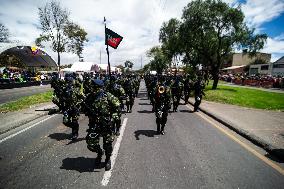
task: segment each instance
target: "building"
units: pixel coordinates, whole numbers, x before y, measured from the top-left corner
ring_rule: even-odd
[[[272,62],[271,75],[276,76],[284,76],[284,56],[282,57],[273,63]]]
[[[269,63],[271,59],[271,54],[265,53],[256,53],[256,55],[252,57],[247,53],[234,53],[229,59],[223,66],[221,70],[226,72],[237,73],[243,73],[245,68],[246,68],[250,65],[254,64],[261,65],[262,62],[264,71],[265,73],[266,66],[263,64],[269,64]],[[259,65],[255,67],[252,67],[252,72],[255,72],[257,67],[258,70]]]
[[[273,63],[264,64],[260,64],[250,65],[249,71],[249,75],[253,75],[257,74],[264,75],[281,76],[284,76],[284,56],[282,57]]]

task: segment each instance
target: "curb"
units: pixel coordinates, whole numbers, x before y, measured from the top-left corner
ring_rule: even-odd
[[[223,119],[219,116],[214,115],[214,114],[209,111],[204,109],[204,108],[199,107],[199,110],[217,121],[221,123],[230,129],[234,131],[238,134],[250,141],[254,144],[262,148],[270,154],[274,155],[275,156],[281,160],[284,160],[284,150],[275,148],[273,145],[269,144],[265,141],[259,137],[240,128],[234,124],[233,124],[228,121]],[[189,104],[194,105],[193,103],[189,101]]]
[[[9,126],[10,127],[1,131],[0,129],[0,135],[1,135],[19,127],[23,125],[31,122],[43,116],[45,116],[49,114],[49,111],[47,111],[42,114],[38,114],[31,117],[27,119],[21,120],[17,122],[13,123]],[[53,107],[49,109],[52,109],[56,107],[56,106]]]

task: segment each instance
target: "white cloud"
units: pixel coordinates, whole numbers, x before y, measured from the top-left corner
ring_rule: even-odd
[[[184,7],[191,1],[189,0],[180,0],[176,1],[164,0],[82,0],[60,0],[61,6],[67,8],[70,12],[71,19],[80,25],[87,31],[89,41],[86,45],[83,54],[85,61],[93,61],[99,63],[100,53],[101,50],[102,63],[106,63],[107,59],[104,42],[104,32],[103,17],[107,17],[107,23],[108,27],[123,36],[124,38],[117,50],[110,49],[110,60],[112,65],[122,64],[128,59],[134,62],[134,67],[139,68],[142,55],[144,65],[148,59],[145,55],[146,51],[153,46],[159,44],[158,37],[159,33],[159,29],[163,22],[168,20],[173,17],[180,18]],[[32,0],[0,0],[0,22],[4,23],[10,31],[12,39],[19,40],[29,45],[33,45],[36,37],[42,32],[35,26],[39,25],[38,14],[38,7],[44,6],[49,0],[38,1]],[[258,27],[264,22],[273,19],[283,11],[283,6],[284,2],[280,0],[272,0],[268,1],[260,0],[248,0],[243,7],[247,19],[250,24]],[[61,58],[62,64],[69,64],[78,61],[78,56],[68,53],[62,53]],[[275,38],[267,41],[271,52],[277,52],[275,45],[280,48],[279,39]],[[51,55],[54,60],[57,61],[57,54],[49,48],[45,48],[46,52]],[[224,1],[232,5],[237,1],[235,0]],[[265,14],[263,14],[263,7],[265,7]]]
[[[282,0],[247,0],[245,4],[242,5],[242,9],[246,17],[246,20],[250,27],[255,27],[256,29],[260,29],[261,25],[266,22],[268,22],[279,16],[280,14],[284,12],[284,1]]]

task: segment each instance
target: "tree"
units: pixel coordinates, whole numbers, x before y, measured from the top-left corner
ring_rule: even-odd
[[[8,42],[9,32],[7,28],[1,23],[0,24],[0,42]]]
[[[178,55],[180,51],[179,34],[179,30],[181,22],[178,20],[173,18],[168,21],[169,22],[164,22],[160,30],[159,39],[161,43],[162,41],[162,47],[163,51],[169,60],[171,60]],[[172,61],[169,61],[170,65]]]
[[[124,73],[125,69],[125,67],[124,66],[120,64],[120,65],[115,66],[120,69],[121,69],[121,72]]]
[[[163,51],[161,47],[157,46],[156,47],[152,47],[147,53],[147,56],[151,58],[150,63],[150,69],[153,70],[157,71],[158,74],[162,74],[162,73],[168,66],[170,61],[169,60]]]
[[[133,65],[134,65],[131,61],[127,60],[126,60],[124,64],[125,64],[125,67],[132,69]]]
[[[87,37],[87,32],[82,28],[78,25],[74,23],[68,23],[66,27],[63,29],[66,31],[64,31],[67,35],[70,41],[69,42],[67,45],[68,51],[70,51],[76,54],[79,58],[79,60],[82,60],[83,57],[81,56],[84,48],[84,42],[86,42],[88,41],[86,35]]]
[[[219,70],[222,64],[232,52],[235,47],[242,48],[247,48],[250,54],[255,54],[258,50],[262,49],[266,40],[267,36],[263,34],[254,35],[254,30],[250,30],[246,25],[244,21],[244,15],[240,8],[235,8],[229,7],[229,5],[219,0],[197,0],[189,3],[183,11],[182,20],[183,21],[180,27],[180,36],[182,44],[182,51],[184,55],[184,61],[195,65],[202,64],[202,66],[210,70],[214,80],[212,89],[217,89]]]
[[[87,33],[80,27],[69,20],[69,12],[61,7],[59,3],[60,2],[52,1],[48,3],[43,7],[39,8],[39,16],[42,33],[36,40],[36,45],[43,47],[42,42],[46,42],[51,41],[51,46],[54,52],[57,52],[58,58],[58,66],[60,69],[60,53],[65,52],[71,52],[75,53],[80,57],[81,53],[82,55],[84,41],[87,41],[86,37]]]

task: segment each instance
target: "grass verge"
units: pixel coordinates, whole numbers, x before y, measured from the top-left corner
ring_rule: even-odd
[[[0,112],[9,112],[16,111],[30,107],[32,105],[38,104],[40,103],[49,102],[52,100],[52,96],[53,92],[52,91],[48,91],[48,92],[43,93],[30,96],[24,97],[21,98],[17,100],[12,102],[6,103],[0,106]]]
[[[212,86],[210,84],[206,87],[205,92],[206,96],[204,98],[205,100],[223,103],[236,105],[253,108],[271,110],[277,110],[284,111],[284,94],[282,93],[278,93],[263,91],[255,89],[250,89],[238,87],[233,87],[221,85],[218,85],[217,90],[211,90]]]

